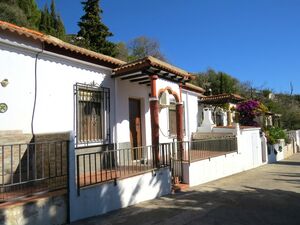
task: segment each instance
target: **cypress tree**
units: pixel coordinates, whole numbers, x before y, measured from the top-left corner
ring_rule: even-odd
[[[55,28],[56,24],[56,13],[55,4],[54,0],[51,1],[50,10],[51,26],[53,28]]]
[[[60,16],[60,15],[57,14],[55,6],[54,0],[52,0],[50,8],[50,12],[46,3],[41,13],[41,19],[39,27],[39,30],[45,33],[56,37],[61,39],[65,39],[66,34],[65,33],[65,28]]]
[[[103,54],[111,56],[116,56],[116,45],[106,39],[114,35],[110,32],[108,27],[104,25],[101,21],[101,17],[100,15],[104,12],[100,8],[99,4],[99,0],[86,0],[82,2],[85,13],[80,19],[78,24],[80,28],[77,37],[81,40],[80,44],[84,47]]]
[[[41,14],[35,1],[36,0],[17,0],[18,6],[22,9],[26,16],[31,28],[35,28],[37,29],[39,25]]]
[[[51,28],[50,19],[50,15],[47,4],[46,5],[45,3],[44,8],[41,13],[41,18],[39,26],[39,30],[45,33],[50,34]]]

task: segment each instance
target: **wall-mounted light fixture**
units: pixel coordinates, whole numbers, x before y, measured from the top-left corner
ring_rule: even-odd
[[[1,86],[4,87],[6,87],[9,83],[8,79],[3,79],[1,82]]]

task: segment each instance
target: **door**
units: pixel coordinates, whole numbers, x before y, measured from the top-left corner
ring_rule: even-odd
[[[259,152],[260,154],[259,149],[259,145],[258,141],[257,134],[252,134],[251,138],[252,140],[252,150],[253,162],[253,166],[258,166],[259,164],[260,155]]]
[[[141,159],[142,155],[142,148],[138,148],[142,146],[142,141],[141,122],[141,109],[140,111],[141,104],[139,99],[134,99],[130,98],[129,101],[129,115],[130,133],[130,137],[131,147],[133,148],[132,153],[132,159],[137,160]]]

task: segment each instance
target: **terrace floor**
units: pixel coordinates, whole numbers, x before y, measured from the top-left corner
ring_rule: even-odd
[[[137,161],[129,163],[132,165],[119,166],[106,169],[97,170],[96,172],[91,169],[91,173],[88,169],[85,173],[81,170],[79,181],[81,187],[112,180],[117,179],[121,179],[140,174],[149,171],[153,170],[153,161],[144,164]],[[197,161],[211,158],[227,154],[233,152],[219,151],[197,150],[190,150],[191,161]],[[186,155],[182,161],[188,161],[188,156]]]
[[[123,166],[119,166],[115,168],[111,169],[103,169],[97,172],[93,171],[88,171],[84,173],[80,173],[79,181],[80,187],[82,187],[98,183],[105,182],[116,179],[121,179],[140,174],[153,170],[153,162],[149,161],[146,165],[136,160],[136,162],[131,162],[130,165]],[[16,186],[12,188],[5,189],[1,189],[0,196],[0,202],[2,202],[13,200],[17,200],[20,198],[27,196],[34,196],[44,192],[48,191],[50,187],[56,184],[61,184],[65,185],[66,179],[64,176],[62,180],[58,180],[52,183],[48,181],[44,182],[40,182],[34,185],[24,185]],[[230,153],[223,151],[190,150],[191,161],[195,161],[202,160]],[[188,160],[188,156],[184,156],[184,161]]]
[[[192,161],[197,161],[211,158],[227,154],[231,153],[233,152],[223,151],[216,151],[200,150],[201,151],[197,150],[190,150],[191,160]]]

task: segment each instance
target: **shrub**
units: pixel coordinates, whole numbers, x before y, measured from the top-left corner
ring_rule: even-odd
[[[288,142],[288,137],[285,131],[282,129],[278,127],[271,127],[266,130],[266,134],[267,140],[269,144],[274,144],[276,143],[278,139],[285,139],[286,142]]]

